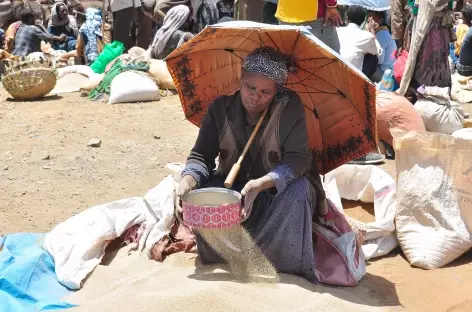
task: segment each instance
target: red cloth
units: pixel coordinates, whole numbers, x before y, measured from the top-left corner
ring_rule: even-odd
[[[176,221],[173,226],[169,235],[164,236],[161,240],[154,245],[151,250],[151,255],[152,259],[160,262],[164,261],[166,257],[172,254],[182,251],[188,253],[196,253],[196,245],[195,236],[192,230],[188,227]]]

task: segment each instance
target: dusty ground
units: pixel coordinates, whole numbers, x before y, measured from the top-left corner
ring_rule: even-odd
[[[6,101],[7,93],[0,90],[0,136],[2,140],[0,147],[0,234],[23,231],[46,232],[59,222],[93,205],[127,197],[141,195],[154,186],[168,173],[164,166],[169,162],[183,162],[197,134],[197,128],[185,121],[177,97],[167,97],[159,102],[140,104],[111,105],[91,102],[74,94],[27,103]],[[368,273],[359,287],[368,290],[377,303],[387,306],[402,305],[410,311],[472,311],[472,280],[467,277],[472,275],[472,252],[467,254],[445,268],[432,271],[411,268],[398,250],[387,257],[368,263]],[[363,209],[356,203],[349,203],[348,213],[366,219],[371,218],[368,205]],[[97,148],[88,147],[87,143],[93,138],[99,138],[103,143]],[[394,173],[392,165],[386,167],[387,171]]]
[[[160,181],[167,173],[164,167],[169,162],[184,162],[198,129],[184,120],[178,99],[174,97],[150,104],[132,104],[112,106],[107,104],[88,101],[77,94],[70,94],[38,102],[22,103],[5,101],[6,94],[4,90],[0,95],[0,135],[2,142],[0,149],[0,233],[24,231],[44,232],[74,214],[93,205],[131,196],[143,195]],[[99,148],[87,147],[88,141],[93,138],[98,138],[103,142]]]

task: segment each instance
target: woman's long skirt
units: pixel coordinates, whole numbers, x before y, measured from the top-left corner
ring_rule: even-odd
[[[312,282],[317,282],[314,271],[314,260],[312,229],[313,208],[316,202],[315,194],[307,178],[302,177],[289,183],[282,193],[273,195],[266,191],[261,192],[256,198],[250,217],[242,224],[263,254],[275,268],[278,272],[301,276]],[[201,235],[197,234],[197,248],[201,261],[205,264],[212,264],[226,262],[210,246]],[[214,186],[220,183],[209,183]]]
[[[452,82],[451,77],[451,73],[448,58],[449,54],[450,32],[447,26],[441,26],[442,17],[438,16],[435,16],[432,21],[429,31],[423,42],[417,58],[413,79],[418,84],[412,87],[416,88],[423,85],[428,86],[449,87],[450,89]]]

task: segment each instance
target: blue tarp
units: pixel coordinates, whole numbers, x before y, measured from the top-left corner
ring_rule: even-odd
[[[58,282],[55,272],[53,259],[40,245],[45,234],[18,233],[0,237],[0,312],[29,312],[61,310],[73,307],[74,305],[68,303],[62,302],[61,298],[72,292]]]

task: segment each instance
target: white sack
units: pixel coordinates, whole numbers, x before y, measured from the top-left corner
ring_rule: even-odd
[[[128,198],[101,205],[95,206],[78,214],[59,224],[50,232],[46,235],[43,247],[54,259],[56,274],[59,282],[70,289],[80,289],[83,280],[100,262],[104,254],[105,249],[108,243],[119,236],[130,227],[145,221],[146,204],[142,198]]]
[[[367,260],[373,258],[385,255],[398,246],[398,244],[395,233],[395,226],[394,222],[396,207],[396,184],[392,177],[381,169],[375,166],[348,165],[344,165],[326,174],[324,183],[327,190],[327,196],[331,201],[340,202],[340,199],[337,200],[330,197],[334,194],[333,187],[333,183],[336,184],[339,196],[347,200],[360,201],[368,203],[374,203],[375,222],[365,223],[359,222],[366,231],[365,240],[362,247],[364,253]]]
[[[141,252],[144,248],[148,251],[165,235],[169,233],[175,220],[173,215],[174,209],[176,184],[170,174],[154,188],[147,193],[144,198],[138,197],[120,200],[106,204],[95,206],[76,215],[55,227],[51,232],[46,235],[43,247],[54,259],[56,275],[60,283],[72,289],[80,289],[83,280],[101,261],[107,244],[124,233],[128,229],[136,224],[142,224],[144,231],[138,247]]]
[[[118,75],[112,80],[110,91],[109,104],[143,102],[156,101],[160,99],[159,89],[151,77],[145,73],[133,71],[126,71]]]
[[[91,79],[97,76],[98,75],[100,74],[96,74],[89,66],[83,65],[74,65],[55,69],[57,70],[57,77],[58,79],[62,77],[67,74],[74,73],[80,74],[87,77],[87,78]]]
[[[175,221],[174,211],[176,198],[176,191],[178,185],[170,174],[158,185],[149,191],[144,197],[146,203],[148,208],[146,212],[145,231],[139,243],[139,251],[145,250],[150,258],[150,252],[153,246],[169,233]]]
[[[447,134],[451,134],[456,131],[463,128],[464,118],[464,111],[459,104],[450,100],[449,95],[449,88],[429,87],[425,87],[423,91],[418,90],[422,93],[423,98],[418,99],[414,106],[417,111],[421,116],[425,125],[427,131]]]
[[[469,140],[472,140],[472,128],[465,128],[454,132],[452,135],[453,137],[458,138]],[[472,155],[471,156],[472,158]]]
[[[150,67],[149,72],[151,76],[155,79],[161,89],[175,90],[176,88],[174,82],[165,62],[161,60],[152,59],[151,61],[150,59]]]
[[[472,226],[472,156],[472,142],[460,139],[456,139],[451,136],[434,133],[408,133],[395,130],[391,132],[395,139],[394,144],[396,153],[397,183],[397,211],[396,215],[397,237],[404,253],[411,265],[427,269],[431,269],[441,267],[456,259],[472,247],[472,241],[470,233]]]

